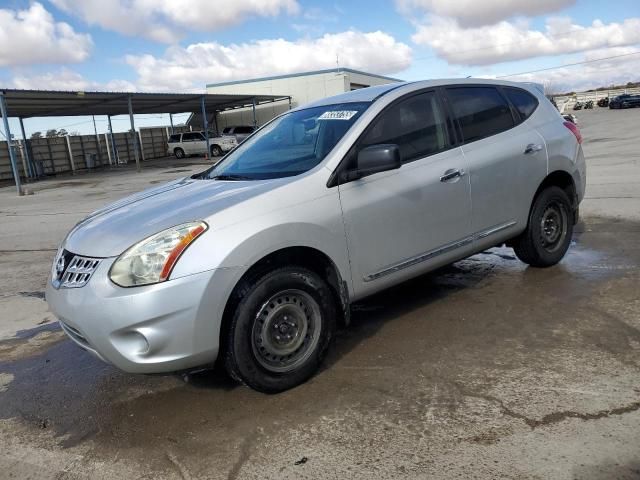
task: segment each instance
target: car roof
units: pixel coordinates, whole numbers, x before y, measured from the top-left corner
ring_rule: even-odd
[[[515,82],[503,80],[474,78],[450,78],[448,79],[437,79],[409,82],[399,82],[376,86],[363,88],[325,98],[301,106],[293,110],[305,109],[313,107],[343,103],[360,102],[372,102],[390,91],[398,89],[405,89],[409,91],[432,87],[447,85],[481,84],[510,86],[524,88],[530,91],[537,89],[539,93],[543,93],[543,85],[530,82]]]

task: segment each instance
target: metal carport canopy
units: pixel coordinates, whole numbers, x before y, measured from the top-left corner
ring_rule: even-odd
[[[129,114],[128,100],[131,99],[134,114],[196,112],[201,110],[203,97],[206,110],[212,112],[234,109],[256,105],[284,100],[288,100],[290,96],[266,95],[246,95],[191,93],[100,92],[31,90],[1,89],[6,102],[8,116],[21,118],[59,116],[104,115],[120,115]]]
[[[252,106],[255,126],[256,106],[282,100],[291,100],[291,96],[263,95],[246,95],[191,93],[165,93],[60,91],[38,90],[0,89],[0,109],[7,138],[12,138],[7,117],[19,117],[24,142],[26,140],[22,119],[36,117],[102,115],[111,116],[128,114],[130,118],[131,130],[135,132],[134,114],[168,113],[169,114],[201,111],[208,153],[209,143],[207,112],[211,113]],[[18,195],[23,195],[13,142],[9,142],[8,146],[12,170]],[[141,170],[138,152],[138,139],[134,134],[133,139],[137,172]]]

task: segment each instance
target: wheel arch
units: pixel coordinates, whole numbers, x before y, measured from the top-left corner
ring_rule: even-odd
[[[316,273],[326,280],[330,287],[336,303],[336,310],[342,314],[338,320],[344,325],[348,325],[350,320],[349,311],[349,296],[347,282],[343,279],[338,267],[328,255],[314,247],[306,246],[289,246],[274,251],[264,256],[257,261],[242,275],[233,288],[225,304],[220,331],[221,348],[235,310],[240,300],[238,293],[246,283],[254,281],[266,273],[277,268],[288,265],[294,265],[306,268]]]
[[[555,170],[547,175],[539,185],[532,199],[529,211],[533,208],[535,201],[540,193],[545,189],[551,186],[555,186],[564,190],[570,200],[574,216],[574,225],[578,219],[578,208],[579,200],[575,182],[573,176],[568,172],[564,170]]]

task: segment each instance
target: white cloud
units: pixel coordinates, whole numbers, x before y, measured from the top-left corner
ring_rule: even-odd
[[[123,80],[114,80],[103,83],[88,80],[78,73],[67,68],[62,68],[60,70],[37,75],[18,75],[13,78],[12,85],[14,88],[25,89],[41,89],[71,91],[91,91],[95,90],[120,91],[135,91],[136,87],[133,83]]]
[[[594,62],[577,66],[560,68],[509,77],[505,80],[520,81],[531,81],[544,84],[551,93],[562,93],[572,91],[583,91],[589,89],[614,85],[623,85],[627,83],[640,81],[640,55],[633,55]],[[627,47],[623,48],[610,48],[591,51],[585,54],[581,61],[589,61],[637,52],[636,48]]]
[[[525,16],[529,17],[558,11],[574,4],[576,0],[452,0],[396,0],[396,4],[401,12],[407,15],[413,15],[415,11],[446,17],[457,20],[458,24],[464,27],[474,27],[493,24],[506,19],[517,16]]]
[[[294,14],[299,12],[300,8],[296,0],[184,0],[180,1],[168,0],[49,0],[56,6],[67,13],[78,16],[90,25],[97,25],[105,29],[131,36],[139,35],[158,42],[169,43],[177,42],[187,30],[216,31],[241,22],[253,16],[266,17],[274,17],[282,13]]]
[[[410,47],[381,31],[365,33],[354,31],[325,35],[316,39],[302,39],[295,41],[280,39],[261,40],[249,43],[225,45],[213,42],[193,44],[186,47],[169,47],[162,58],[151,55],[128,55],[125,60],[137,71],[139,85],[142,89],[178,91],[200,87],[207,83],[268,76],[335,67],[338,54],[340,66],[386,74],[395,73],[410,67],[412,53]]]
[[[640,43],[640,18],[628,18],[621,23],[605,24],[597,20],[587,27],[574,24],[569,18],[554,18],[547,20],[545,31],[531,30],[524,22],[514,23],[503,21],[495,25],[467,29],[460,27],[454,19],[434,16],[430,16],[427,24],[419,25],[412,38],[415,43],[430,46],[440,57],[453,64],[466,65],[486,65],[541,56],[567,54],[602,48],[634,45]]]
[[[53,16],[39,3],[33,3],[28,9],[20,10],[0,9],[0,66],[11,66],[38,63],[72,63],[81,62],[88,58],[93,45],[90,35],[77,33],[73,29],[69,24],[62,22],[55,22]]]

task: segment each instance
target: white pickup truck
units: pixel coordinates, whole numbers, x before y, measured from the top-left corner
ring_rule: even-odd
[[[190,155],[202,155],[208,152],[204,132],[185,132],[171,135],[168,141],[168,155],[175,155],[176,158],[183,158]],[[216,157],[220,156],[236,147],[238,143],[235,136],[214,136],[209,138],[210,152],[211,157]]]

